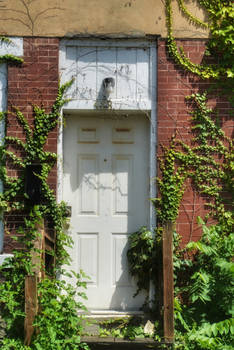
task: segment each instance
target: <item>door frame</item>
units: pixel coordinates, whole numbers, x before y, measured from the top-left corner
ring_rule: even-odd
[[[126,105],[120,103],[118,110],[113,110],[116,112],[121,114],[122,113],[141,114],[150,119],[150,124],[149,167],[150,180],[149,199],[156,197],[157,156],[156,154],[157,136],[157,59],[156,40],[142,40],[141,37],[139,41],[129,39],[121,40],[121,44],[126,48],[136,46],[142,47],[143,44],[148,47],[150,51],[149,68],[148,66],[150,81],[150,105],[147,105],[147,109],[143,111],[140,107],[140,104],[136,103],[134,107],[126,111]],[[57,203],[61,202],[63,198],[63,121],[62,123],[63,116],[71,114],[75,115],[85,110],[78,108],[71,110],[68,105],[64,105],[61,111],[61,118],[58,129],[57,156],[58,154],[57,169]],[[120,41],[112,40],[71,40],[66,39],[61,41],[59,60],[60,72],[62,71],[64,62],[64,47],[66,47],[66,43],[77,45],[94,46],[115,46]],[[149,216],[150,228],[153,233],[156,226],[156,215],[155,208],[152,202],[150,200],[150,211]],[[154,293],[154,289],[151,283],[149,294],[149,299],[153,301]],[[94,115],[100,113],[100,111],[88,108],[84,112],[89,112]],[[105,110],[105,113],[114,113],[110,110]]]

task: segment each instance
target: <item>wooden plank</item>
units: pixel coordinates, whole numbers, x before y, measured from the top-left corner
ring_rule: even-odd
[[[41,279],[44,279],[45,277],[45,230],[43,231],[42,242],[42,253],[41,257],[42,261],[41,272]],[[45,227],[45,222],[44,225]]]
[[[44,237],[54,244],[55,244],[55,238],[50,236],[45,232],[44,235]]]
[[[26,276],[25,281],[25,313],[26,313],[24,325],[25,333],[25,339],[24,344],[28,346],[30,345],[32,336],[34,332],[34,330],[33,323],[38,310],[37,289],[37,276]]]
[[[34,242],[34,246],[31,254],[32,258],[32,263],[33,267],[32,272],[40,279],[42,276],[42,268],[41,263],[42,265],[43,251],[44,231],[44,221],[43,221],[39,223],[38,223],[36,229],[37,227],[37,232],[38,234]]]
[[[34,332],[34,328],[33,323],[36,316],[38,312],[38,303],[37,288],[37,284],[40,279],[44,277],[44,269],[43,265],[44,255],[44,221],[37,224],[37,232],[38,234],[34,242],[34,245],[31,254],[32,266],[33,264],[32,270],[32,274],[25,277],[25,320],[24,324],[25,336],[25,342],[24,340],[25,345],[29,346],[31,342],[32,336]]]
[[[169,343],[173,343],[174,339],[174,292],[173,269],[173,234],[174,224],[171,222],[167,222],[163,228],[163,287],[164,319],[164,336],[165,342]]]
[[[55,257],[54,252],[55,254],[56,238],[56,234],[55,230],[51,228],[48,222],[45,222],[44,241],[43,239],[44,247],[44,256],[45,268],[44,270],[45,274],[49,272],[51,272],[52,269],[55,265]]]

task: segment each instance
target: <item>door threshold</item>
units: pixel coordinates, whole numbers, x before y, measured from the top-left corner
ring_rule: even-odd
[[[87,318],[110,318],[127,317],[140,316],[144,316],[145,313],[142,311],[126,311],[108,310],[89,310],[87,314],[86,312],[85,315]]]

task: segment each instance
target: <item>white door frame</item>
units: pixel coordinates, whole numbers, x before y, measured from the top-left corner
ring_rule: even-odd
[[[149,68],[151,97],[149,109],[145,110],[139,109],[136,103],[135,108],[131,108],[131,113],[135,112],[143,114],[146,117],[150,119],[150,142],[149,153],[150,151],[149,162],[150,185],[149,194],[149,199],[156,197],[156,184],[157,168],[156,155],[157,131],[156,127],[157,123],[157,105],[156,101],[157,97],[157,62],[156,41],[153,42],[145,40],[138,43],[140,48],[143,44],[148,46],[150,50],[150,55]],[[58,157],[57,168],[57,203],[61,202],[63,198],[63,127],[62,116],[59,124],[57,150]],[[104,42],[106,41],[98,41],[95,40],[91,41],[86,41],[85,45],[100,46],[115,46],[115,40]],[[155,208],[152,202],[150,202],[150,228],[153,232],[156,225],[156,215]],[[71,40],[61,42],[60,59],[60,70],[64,61],[64,46],[67,42],[71,43]],[[125,48],[135,46],[137,45],[136,40],[126,40],[124,43]],[[126,110],[126,106],[124,103],[119,105],[117,112],[121,114],[121,111],[126,112],[130,112],[130,110]],[[68,106],[64,105],[61,112],[61,115],[69,114],[71,110]],[[152,286],[150,288],[150,300],[153,299],[154,290]],[[81,43],[84,45],[84,41],[74,40],[74,44],[81,45]],[[72,114],[84,110],[77,108],[76,110],[72,109]],[[87,112],[95,113],[95,109],[89,109],[85,111]],[[105,113],[112,113],[112,111],[105,111]]]

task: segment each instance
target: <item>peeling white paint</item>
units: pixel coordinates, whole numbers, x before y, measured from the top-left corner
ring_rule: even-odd
[[[1,57],[3,55],[10,54],[18,57],[23,56],[23,39],[21,38],[11,37],[9,43],[4,41],[0,42],[0,53]]]
[[[13,255],[11,254],[0,254],[0,265],[2,265],[5,261],[7,259],[13,257]]]
[[[65,108],[72,110],[80,109],[89,110],[95,110],[99,101],[103,99],[102,83],[105,78],[113,78],[115,81],[114,91],[111,95],[112,108],[116,110],[151,110],[151,97],[150,62],[152,50],[155,46],[155,43],[149,41],[125,40],[86,41],[82,40],[62,40],[60,50],[60,66],[61,82],[63,83],[71,79],[75,79],[66,96],[70,99]]]

